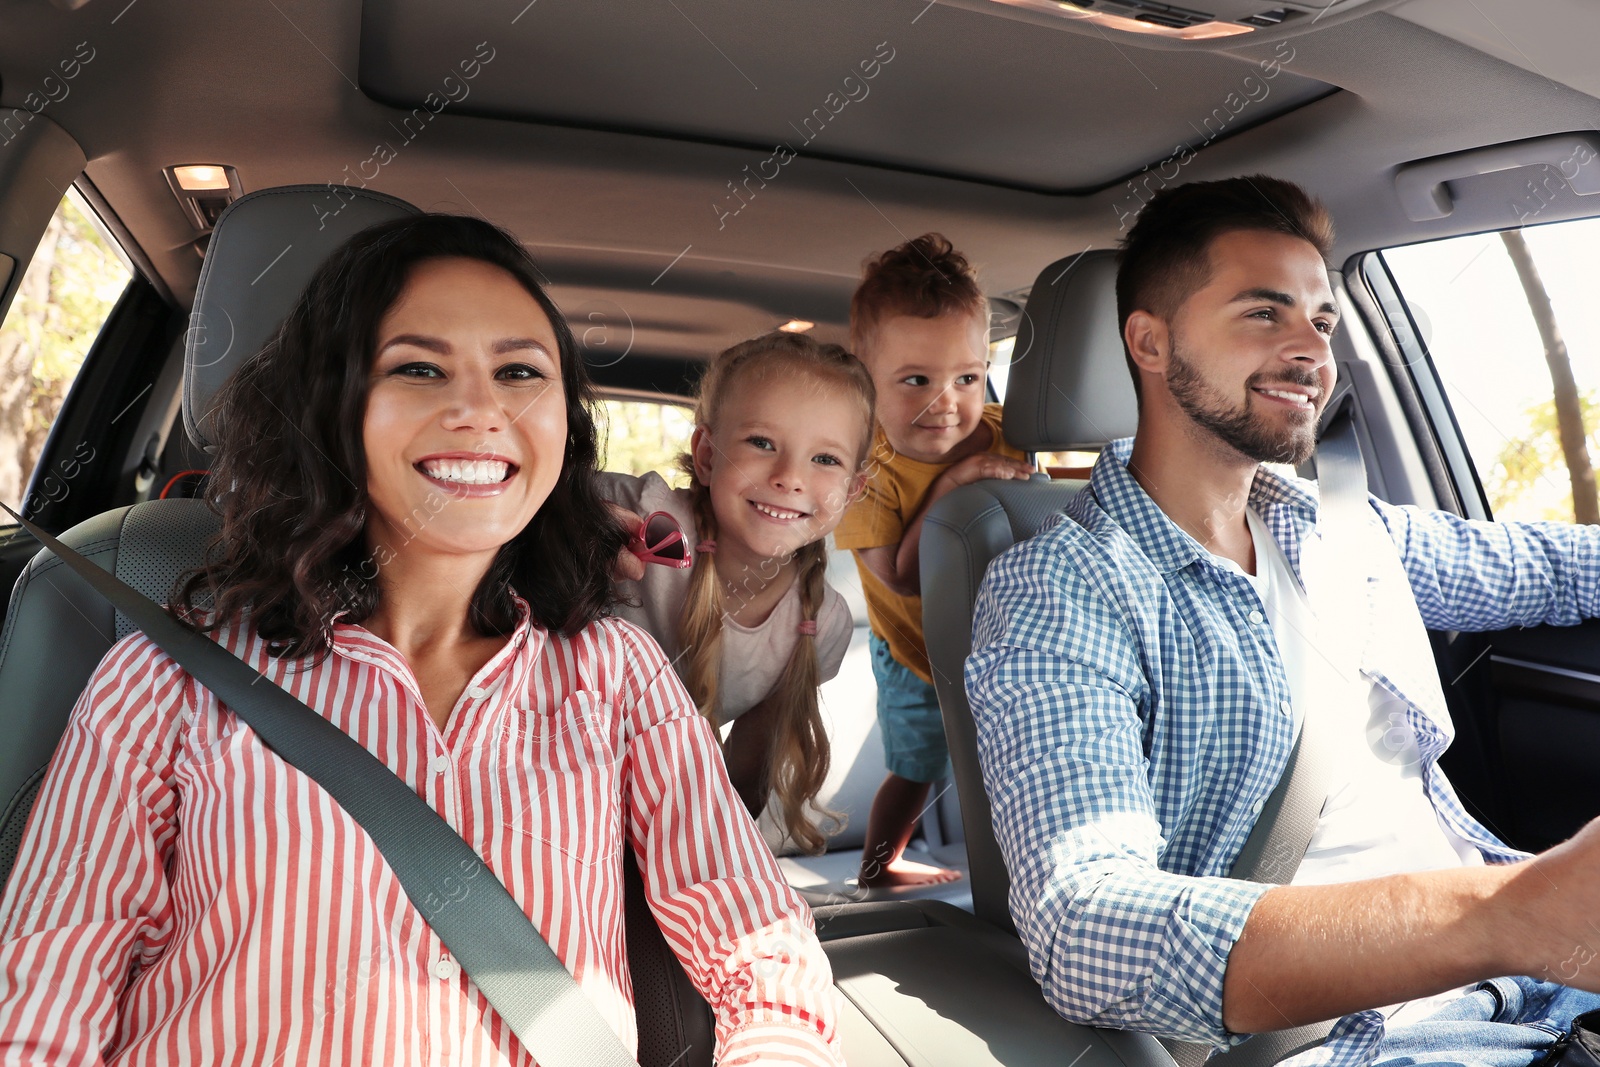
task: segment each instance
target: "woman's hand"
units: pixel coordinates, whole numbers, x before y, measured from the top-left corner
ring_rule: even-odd
[[[644,578],[646,564],[625,545],[618,553],[612,572],[612,578],[617,581],[638,581]],[[624,529],[630,532],[637,531],[643,522],[644,517],[614,502],[605,501],[606,506]]]

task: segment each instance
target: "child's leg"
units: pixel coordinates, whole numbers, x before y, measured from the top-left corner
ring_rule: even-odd
[[[891,657],[886,643],[874,634],[871,638],[873,668],[878,684],[878,714],[889,773],[875,796],[865,833],[860,884],[867,887],[940,883],[960,878],[959,872],[904,860],[902,854],[926,805],[931,782],[945,774],[949,765],[935,689]]]
[[[943,883],[961,878],[960,872],[904,859],[903,852],[918,822],[931,786],[930,782],[915,782],[890,772],[875,796],[866,830],[859,884],[865,887],[877,887]]]

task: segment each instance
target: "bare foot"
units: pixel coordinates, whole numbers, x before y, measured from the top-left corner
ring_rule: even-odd
[[[939,884],[959,880],[962,876],[960,870],[941,868],[902,858],[882,867],[870,875],[864,869],[858,881],[862,887],[873,888]]]

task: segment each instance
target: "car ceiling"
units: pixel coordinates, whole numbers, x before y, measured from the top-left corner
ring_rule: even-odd
[[[162,168],[190,162],[233,165],[245,189],[354,180],[431,210],[480,213],[519,234],[540,261],[575,329],[602,362],[633,355],[697,360],[793,317],[814,321],[820,338],[840,341],[862,258],[929,229],[944,232],[977,263],[990,297],[1018,299],[1047,263],[1086,248],[1111,246],[1139,203],[1128,178],[1149,180],[1180,145],[1197,151],[1179,181],[1264,171],[1302,182],[1326,200],[1340,223],[1339,258],[1370,247],[1461,231],[1476,216],[1473,180],[1453,188],[1461,211],[1434,224],[1409,222],[1394,195],[1395,168],[1411,160],[1520,138],[1600,127],[1600,75],[1586,52],[1600,36],[1600,7],[1580,0],[1377,0],[1280,32],[1181,45],[1070,23],[985,0],[635,0],[490,0],[467,11],[414,0],[0,0],[0,103],[16,108],[86,41],[94,56],[44,112],[78,141],[89,160],[85,174],[179,304],[191,301],[201,262],[196,232],[168,188]]]

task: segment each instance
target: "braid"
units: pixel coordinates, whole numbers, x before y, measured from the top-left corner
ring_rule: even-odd
[[[831,761],[830,744],[822,722],[818,698],[820,671],[815,638],[801,637],[797,642],[778,682],[774,725],[768,756],[770,783],[780,802],[783,823],[789,837],[804,851],[815,854],[825,850],[827,834],[837,833],[843,826],[843,816],[830,810],[817,809],[828,829],[822,830],[806,811],[826,780]],[[805,545],[796,555],[802,620],[817,622],[827,590],[825,579],[827,554],[824,540]]]

